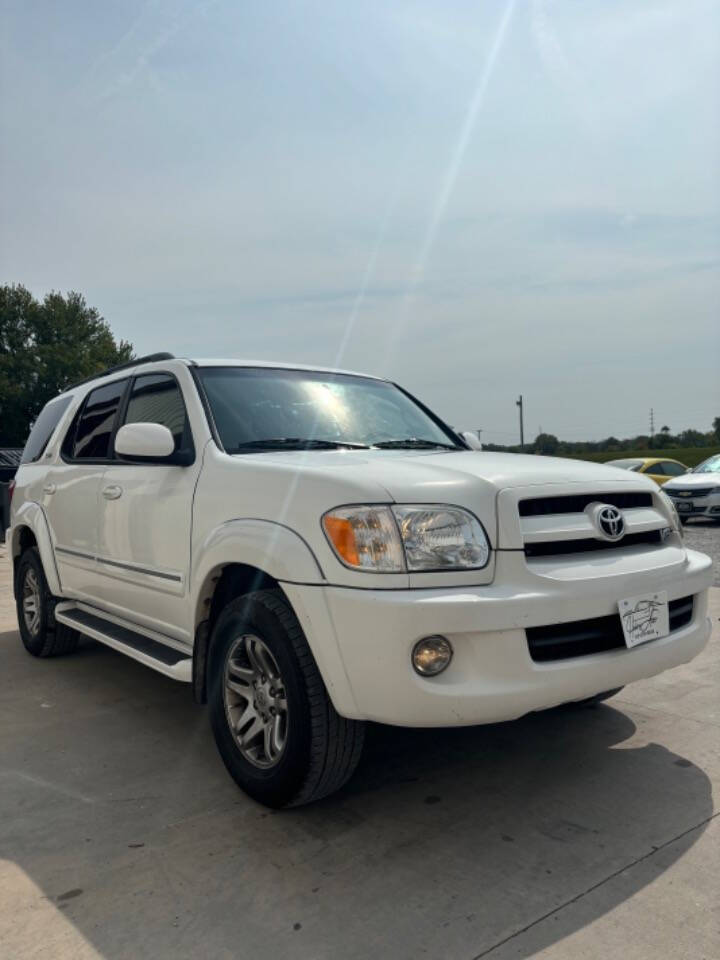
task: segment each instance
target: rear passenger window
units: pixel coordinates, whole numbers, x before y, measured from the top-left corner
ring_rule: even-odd
[[[174,377],[164,374],[139,376],[135,379],[129,399],[124,423],[148,422],[160,424],[167,427],[173,435],[175,443],[175,452],[191,447],[185,407],[180,389]]]
[[[72,459],[104,459],[108,457],[110,439],[113,432],[118,407],[127,385],[127,380],[117,381],[92,391],[89,395],[78,420],[72,449]]]
[[[72,396],[64,396],[50,402],[44,407],[33,426],[22,454],[21,463],[27,463],[37,461],[42,455],[54,431],[72,400]]]
[[[653,464],[647,468],[646,472],[652,475],[658,475],[663,476],[666,472],[663,463],[657,463]]]

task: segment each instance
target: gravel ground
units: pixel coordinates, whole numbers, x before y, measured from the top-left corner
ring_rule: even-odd
[[[685,535],[685,541],[688,547],[699,550],[712,557],[714,565],[714,586],[720,586],[720,524],[714,521],[698,520],[690,520],[684,529]]]

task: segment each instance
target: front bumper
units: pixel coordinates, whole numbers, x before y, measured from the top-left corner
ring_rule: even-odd
[[[345,716],[405,726],[461,726],[509,720],[536,710],[587,697],[653,675],[692,659],[702,650],[710,634],[706,594],[712,578],[711,561],[701,553],[671,547],[650,552],[640,549],[612,559],[591,557],[529,564],[519,551],[498,551],[495,583],[485,586],[419,590],[372,590],[331,587],[285,587],[301,619],[336,708]],[[531,660],[525,628],[616,614],[618,600],[655,590],[666,590],[670,600],[694,596],[692,621],[665,638],[632,648],[544,663]],[[451,666],[437,678],[421,678],[411,668],[410,654],[416,640],[437,633],[449,638],[455,651]],[[338,653],[329,656],[326,644],[333,641],[326,631],[333,633]]]
[[[716,494],[712,494],[704,497],[690,497],[684,498],[672,497],[671,491],[666,491],[672,498],[679,515],[684,518],[701,517],[709,517],[720,520],[720,495]]]

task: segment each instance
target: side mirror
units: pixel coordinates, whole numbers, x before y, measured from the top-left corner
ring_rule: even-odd
[[[126,424],[119,429],[116,435],[114,444],[116,453],[124,458],[157,461],[167,460],[174,453],[175,445],[173,435],[167,427],[156,423],[139,422]]]
[[[483,448],[477,434],[471,431],[462,431],[460,435],[471,449],[481,451]]]

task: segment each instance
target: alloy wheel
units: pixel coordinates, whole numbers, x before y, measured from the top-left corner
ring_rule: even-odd
[[[225,662],[223,695],[227,720],[236,743],[244,758],[256,767],[267,768],[275,766],[282,756],[287,741],[288,711],[285,687],[276,660],[262,639],[255,635],[247,634],[238,637],[232,642]]]
[[[22,605],[23,615],[26,627],[31,636],[36,636],[39,630],[41,618],[41,593],[39,581],[36,572],[32,567],[28,567],[25,574],[22,591]]]

